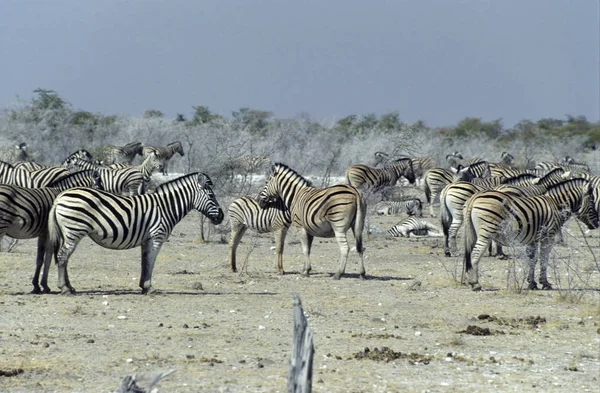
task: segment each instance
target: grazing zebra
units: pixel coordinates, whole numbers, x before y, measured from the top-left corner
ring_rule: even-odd
[[[590,167],[586,163],[580,162],[575,161],[573,158],[568,155],[564,157],[564,163],[569,167],[566,167],[570,170],[589,173],[590,171]]]
[[[538,172],[545,173],[557,167],[562,168],[566,171],[578,173],[589,173],[590,169],[588,165],[583,163],[577,163],[573,162],[569,163],[563,163],[551,162],[543,161],[545,162],[540,162],[534,167]],[[569,155],[566,157],[570,159]]]
[[[375,211],[377,215],[398,215],[404,213],[408,214],[410,216],[414,215],[422,217],[422,201],[418,198],[409,198],[399,201],[382,201],[377,203],[375,207]]]
[[[143,151],[144,145],[140,142],[131,142],[123,146],[118,146],[110,145],[105,147],[106,156],[105,161],[107,165],[116,164],[125,164],[131,166],[134,160],[137,155],[143,156]]]
[[[389,154],[381,151],[376,151],[374,154],[374,161],[372,166],[376,168],[379,166],[385,166],[389,160]]]
[[[544,195],[529,197],[520,197],[496,191],[485,191],[474,196],[467,201],[464,214],[465,224],[464,257],[465,267],[468,274],[468,282],[474,290],[482,290],[478,278],[478,264],[483,253],[492,239],[504,244],[516,242],[527,246],[526,251],[528,258],[528,277],[529,289],[537,289],[534,273],[537,256],[537,243],[541,244],[540,263],[540,280],[544,290],[553,288],[547,279],[547,261],[556,235],[572,213],[590,229],[598,229],[598,213],[595,208],[594,196],[589,182],[581,179],[574,179],[551,185]]]
[[[395,237],[408,237],[412,234],[416,236],[425,236],[429,235],[434,236],[440,236],[440,230],[435,226],[422,219],[414,217],[406,217],[387,231],[387,235]]]
[[[237,272],[236,259],[236,250],[245,232],[249,228],[259,233],[275,232],[277,263],[276,261],[277,272],[282,275],[284,274],[283,263],[283,255],[285,238],[288,230],[291,224],[291,214],[281,199],[277,197],[276,201],[263,209],[253,197],[246,196],[234,200],[229,206],[228,210],[231,226],[231,233],[229,245],[230,249],[229,255],[230,265],[232,272]]]
[[[48,214],[54,200],[62,191],[74,187],[88,187],[101,188],[102,184],[96,171],[81,171],[69,175],[52,184],[46,188],[28,188],[12,185],[0,185],[0,241],[5,236],[11,236],[13,240],[8,251],[13,247],[19,239],[27,239],[38,238],[36,264],[36,268],[32,283],[34,287],[32,293],[42,293],[38,283],[39,275],[44,258],[46,244],[47,224]],[[42,280],[42,286],[45,293],[50,292],[47,281]]]
[[[66,176],[70,173],[67,169],[60,167],[50,167],[30,172],[30,171],[24,169],[14,168],[11,164],[1,161],[0,162],[0,184],[18,185],[22,187],[37,188],[45,187],[61,178]]]
[[[366,210],[366,205],[362,199],[360,192],[354,187],[342,184],[320,189],[312,187],[309,181],[284,164],[276,163],[270,168],[267,183],[259,195],[259,205],[264,208],[270,203],[274,203],[276,198],[280,197],[291,212],[292,220],[295,226],[299,228],[303,252],[306,258],[302,274],[308,276],[311,270],[310,253],[314,237],[335,237],[339,245],[341,257],[338,272],[332,277],[337,280],[344,274],[349,251],[347,236],[348,229],[352,229],[356,242],[356,249],[360,256],[360,277],[365,278],[364,255],[362,239]]]
[[[415,176],[412,165],[412,161],[407,158],[397,160],[392,164],[384,168],[374,168],[364,165],[355,165],[351,166],[346,170],[345,175],[348,184],[364,192],[368,191],[373,192],[377,192],[382,191],[385,187],[394,186],[401,177],[405,177],[411,185],[415,183]]]
[[[165,147],[161,147],[147,146],[143,147],[142,152],[144,159],[152,152],[156,153],[157,158],[162,161],[162,174],[167,176],[167,168],[171,159],[175,153],[179,153],[181,156],[185,156],[184,152],[183,147],[180,141],[170,143]]]
[[[534,179],[539,180],[538,178],[530,174],[524,174],[512,178],[496,177],[481,179],[476,178],[469,182],[462,181],[448,184],[442,190],[440,197],[440,215],[442,228],[444,236],[444,248],[445,256],[449,257],[456,254],[458,249],[456,238],[463,221],[463,209],[467,200],[474,195],[479,192],[490,189],[502,184],[521,185],[530,185]]]
[[[85,169],[97,170],[100,174],[104,186],[104,190],[119,195],[126,192],[131,196],[145,193],[147,186],[154,171],[159,171],[163,169],[161,160],[157,158],[155,152],[150,152],[141,164],[137,166],[117,169],[108,168],[76,157],[69,159],[67,163],[68,168],[72,169],[76,168],[80,170]]]
[[[435,168],[435,163],[432,157],[426,156],[421,157],[411,158],[412,166],[413,164],[413,169],[416,179],[415,184],[418,186],[424,182],[424,177],[426,172],[431,169]]]
[[[448,164],[451,168],[458,168],[464,158],[461,153],[457,152],[459,151],[454,151],[453,153],[446,155],[446,160]]]
[[[44,263],[44,276],[46,278],[52,254],[58,265],[58,286],[62,293],[76,293],[68,278],[67,266],[69,258],[83,237],[88,236],[95,242],[103,247],[116,250],[123,250],[141,246],[141,272],[139,284],[143,294],[152,292],[151,278],[156,258],[163,244],[169,237],[173,228],[193,209],[198,211],[210,219],[215,226],[222,222],[224,215],[213,192],[211,179],[205,173],[192,173],[159,185],[154,193],[134,196],[118,196],[105,191],[82,188],[75,188],[61,193],[55,200],[49,215],[48,232],[48,253]]]
[[[245,179],[250,174],[263,170],[271,164],[271,161],[268,155],[246,155],[228,160],[224,165],[224,169],[229,177],[229,178],[233,178],[236,173],[242,175]]]

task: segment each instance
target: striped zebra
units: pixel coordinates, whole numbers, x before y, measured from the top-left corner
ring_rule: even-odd
[[[123,146],[118,146],[110,145],[105,147],[105,155],[106,153],[105,162],[107,165],[116,164],[125,164],[131,166],[134,160],[137,155],[143,156],[143,149],[144,147],[142,143],[137,141],[135,142],[131,142]]]
[[[155,153],[159,160],[161,160],[163,165],[162,174],[167,176],[167,170],[171,159],[175,153],[179,153],[181,156],[185,156],[184,152],[183,147],[180,141],[176,141],[168,144],[166,147],[144,146],[142,150],[142,155],[145,160],[151,152]]]
[[[432,217],[436,217],[433,207],[434,202],[439,202],[439,197],[444,187],[449,184],[456,181],[471,181],[474,177],[471,167],[463,167],[459,165],[456,171],[443,168],[434,168],[427,171],[424,180],[424,191],[428,205],[429,203],[430,215]],[[472,167],[479,173],[485,173],[478,168],[486,167],[487,162],[479,162]]]
[[[58,167],[51,167],[38,170],[32,172],[24,169],[14,168],[11,164],[1,161],[0,162],[0,184],[18,185],[22,187],[37,188],[45,187],[61,178],[66,176],[70,173],[66,168]]]
[[[379,192],[387,187],[394,186],[401,177],[405,177],[411,185],[415,183],[415,175],[413,169],[411,160],[407,158],[403,158],[395,161],[390,165],[384,168],[374,168],[364,165],[355,165],[351,166],[346,170],[345,175],[348,184],[364,192]]]
[[[163,170],[162,161],[158,158],[154,152],[150,152],[139,166],[116,169],[101,166],[96,164],[76,157],[69,159],[67,164],[68,168],[72,169],[76,168],[80,170],[86,169],[91,170],[97,170],[100,174],[104,186],[104,190],[119,195],[127,192],[131,196],[145,193],[153,172]]]
[[[233,158],[227,161],[224,165],[224,169],[230,179],[234,177],[236,173],[239,174],[246,178],[250,174],[267,169],[271,163],[271,161],[268,155],[245,155],[239,157]]]
[[[54,200],[62,191],[75,187],[88,187],[101,188],[102,184],[96,171],[81,171],[69,175],[45,188],[28,188],[12,185],[0,185],[0,242],[5,235],[14,239],[7,251],[14,247],[19,239],[27,239],[38,238],[36,264],[36,270],[32,281],[33,287],[32,293],[42,293],[38,283],[40,270],[44,260],[47,234],[47,224],[48,214]],[[51,292],[45,280],[41,284],[45,293]]]
[[[524,174],[512,178],[496,177],[481,179],[476,178],[469,182],[460,181],[448,184],[442,190],[440,197],[440,214],[441,222],[444,238],[444,251],[446,258],[456,254],[458,249],[456,238],[463,221],[463,211],[466,201],[475,194],[482,191],[492,189],[502,184],[521,185],[530,185],[535,180],[540,180],[531,174]]]
[[[545,173],[557,167],[562,168],[566,171],[578,173],[589,173],[590,169],[587,164],[577,163],[563,163],[543,161],[538,163],[535,168],[538,172]]]
[[[415,183],[416,186],[420,186],[424,181],[424,177],[427,171],[434,168],[436,166],[433,158],[428,156],[424,156],[420,157],[411,158],[412,165],[416,180]]]
[[[377,215],[398,215],[404,213],[410,216],[416,215],[414,216],[422,217],[422,201],[418,198],[408,198],[398,201],[384,201],[378,202],[375,206],[375,211]]]
[[[237,272],[236,259],[236,254],[237,248],[243,236],[248,228],[259,233],[275,232],[277,263],[276,261],[277,272],[282,275],[284,274],[283,263],[283,255],[285,238],[288,230],[291,224],[291,214],[281,199],[277,197],[276,201],[263,209],[259,205],[255,198],[247,196],[234,200],[229,206],[228,212],[231,225],[231,233],[229,245],[229,255],[230,265],[232,272]]]
[[[44,262],[44,277],[47,277],[52,254],[58,265],[58,286],[62,293],[75,293],[75,289],[71,286],[67,269],[68,261],[81,239],[88,235],[95,243],[103,247],[116,250],[123,250],[141,246],[141,272],[139,285],[144,295],[153,291],[151,280],[156,258],[163,244],[169,237],[174,227],[193,209],[198,211],[210,219],[213,224],[218,225],[223,221],[224,215],[212,190],[213,184],[210,178],[205,173],[192,173],[162,184],[156,188],[155,193],[133,196],[120,196],[104,191],[85,188],[75,188],[61,193],[55,200],[49,215],[48,255]]]
[[[539,278],[544,290],[553,288],[547,279],[547,261],[556,235],[571,214],[575,214],[579,220],[591,229],[599,228],[598,213],[595,208],[594,196],[589,182],[581,179],[571,179],[550,186],[545,194],[531,197],[519,197],[496,191],[484,191],[474,196],[467,201],[464,214],[465,223],[464,260],[469,283],[473,290],[481,290],[478,275],[478,265],[484,250],[492,239],[504,244],[516,242],[525,245],[528,258],[528,269],[527,278],[530,289],[538,289],[534,274],[537,255],[537,244],[541,246]]]
[[[440,230],[435,226],[420,218],[412,217],[406,217],[387,231],[387,235],[394,237],[408,237],[412,234],[416,236],[440,236]]]
[[[380,151],[376,151],[374,154],[374,159],[373,164],[372,166],[376,168],[379,167],[384,167],[388,162],[390,158],[388,153],[387,153]]]
[[[276,163],[270,168],[267,183],[259,195],[259,205],[263,208],[274,202],[277,197],[281,198],[287,208],[291,211],[292,221],[299,230],[303,252],[306,258],[302,274],[308,276],[311,270],[310,253],[314,237],[336,237],[340,250],[340,264],[338,272],[332,277],[337,280],[344,274],[349,251],[347,236],[348,229],[352,229],[355,237],[356,249],[360,256],[360,277],[365,279],[364,252],[362,241],[363,231],[366,214],[366,205],[362,199],[360,192],[354,187],[342,184],[320,189],[312,187],[310,182],[292,169],[281,163]]]
[[[590,171],[590,167],[586,163],[580,162],[575,161],[573,158],[567,155],[563,158],[564,164],[568,165],[569,170],[573,170],[573,171],[589,173]]]

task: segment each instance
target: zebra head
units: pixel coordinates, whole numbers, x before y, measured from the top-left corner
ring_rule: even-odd
[[[265,186],[258,195],[258,203],[261,208],[266,208],[277,202],[279,196],[289,210],[292,200],[298,189],[303,187],[312,186],[311,182],[306,179],[285,164],[281,163],[274,163],[269,169]]]
[[[150,173],[157,172],[162,172],[164,168],[164,161],[159,158],[156,152],[157,151],[150,151],[149,155],[146,158],[143,164],[142,165],[146,164],[147,163],[149,170]],[[211,183],[211,187],[213,182],[209,179],[208,179]]]
[[[197,173],[197,183],[198,189],[193,202],[194,208],[211,220],[214,225],[220,224],[224,218],[224,214],[216,198],[212,188],[213,187],[213,183],[209,176],[203,173]]]
[[[92,183],[91,188],[101,190],[105,190],[103,182],[99,172],[95,170],[92,174]]]
[[[594,187],[590,182],[586,182],[587,184],[581,188],[583,188],[581,203],[579,209],[575,212],[578,219],[587,226],[589,230],[597,229],[600,225],[598,213],[599,204],[597,187]]]
[[[172,148],[174,153],[178,153],[182,156],[186,155],[184,153],[183,147],[180,141],[175,141],[177,142],[172,142],[166,146]]]

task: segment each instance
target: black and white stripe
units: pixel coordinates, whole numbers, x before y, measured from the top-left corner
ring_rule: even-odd
[[[11,164],[1,161],[0,162],[0,184],[17,185],[22,187],[37,188],[45,187],[49,184],[54,182],[65,176],[69,175],[70,172],[65,168],[61,167],[50,167],[30,172],[30,171],[24,169],[14,168]]]
[[[38,238],[36,265],[36,270],[32,282],[34,288],[32,293],[42,293],[38,282],[40,270],[43,262],[46,244],[47,218],[54,199],[64,190],[74,187],[102,187],[97,171],[83,171],[68,175],[46,188],[29,188],[12,185],[0,185],[0,241],[5,235],[14,238],[9,250],[16,244],[17,239],[27,239]],[[46,281],[42,280],[43,292],[50,292]]]
[[[229,206],[228,211],[231,228],[231,233],[229,245],[229,256],[231,271],[237,272],[236,259],[236,254],[237,248],[246,230],[250,229],[260,233],[275,232],[276,250],[277,259],[276,266],[278,274],[284,274],[283,263],[283,259],[284,243],[287,232],[291,224],[291,214],[281,199],[277,198],[275,202],[264,208],[261,208],[255,198],[247,196],[234,200]]]
[[[544,195],[529,197],[520,197],[493,190],[478,193],[467,201],[464,214],[465,225],[464,258],[469,283],[473,290],[480,290],[478,267],[481,256],[491,240],[495,240],[502,244],[515,243],[526,245],[529,264],[527,278],[530,289],[537,289],[534,273],[537,256],[537,244],[541,245],[540,262],[540,281],[544,289],[552,289],[547,279],[547,261],[556,235],[571,214],[575,214],[577,218],[591,229],[598,228],[598,214],[595,207],[593,191],[589,182],[579,179],[566,181],[550,186]]]
[[[274,202],[278,196],[283,200],[286,207],[291,211],[292,221],[299,230],[303,249],[306,259],[303,271],[303,275],[308,275],[311,269],[310,254],[312,244],[314,237],[336,237],[340,250],[340,265],[338,271],[333,277],[338,280],[344,274],[349,251],[346,231],[351,229],[355,235],[356,249],[360,256],[360,277],[365,278],[364,255],[362,239],[366,210],[366,205],[362,199],[360,192],[352,186],[340,184],[321,189],[312,187],[309,181],[284,164],[276,163],[270,168],[267,183],[259,195],[259,203],[261,207],[265,207]]]
[[[176,141],[171,143],[164,147],[148,146],[143,147],[142,152],[144,159],[151,153],[154,152],[159,160],[162,161],[163,168],[162,173],[167,176],[167,171],[169,163],[174,154],[177,153],[181,155],[179,156],[184,156],[183,146],[180,141]]]
[[[375,211],[377,215],[393,215],[406,214],[410,216],[414,215],[417,216],[422,217],[422,201],[418,198],[408,198],[398,201],[384,201],[378,202],[375,206]]]
[[[112,145],[106,146],[105,155],[106,153],[105,162],[107,165],[116,164],[122,164],[131,165],[137,155],[143,156],[143,143],[135,141],[137,142],[131,142],[123,146],[116,146]]]
[[[440,236],[440,230],[435,226],[420,218],[414,217],[406,217],[398,223],[391,228],[387,230],[387,235],[394,237],[408,237],[412,234],[416,236],[425,236],[429,235],[434,236]]]
[[[156,258],[163,244],[169,237],[173,228],[193,209],[205,215],[216,225],[222,222],[224,216],[212,189],[213,183],[207,175],[202,173],[193,173],[159,185],[154,193],[127,197],[115,195],[108,192],[83,188],[77,188],[63,192],[57,197],[49,214],[49,239],[50,249],[58,264],[59,275],[58,286],[63,293],[75,293],[68,277],[67,266],[69,258],[83,237],[88,236],[95,242],[103,247],[116,250],[129,249],[140,246],[142,250],[140,285],[144,294],[152,291],[151,279]],[[50,261],[47,257],[44,268],[44,276],[46,276]]]
[[[375,168],[364,165],[355,165],[351,166],[346,170],[345,175],[348,184],[364,192],[368,191],[373,192],[377,192],[382,191],[385,187],[394,186],[401,177],[406,178],[410,184],[415,184],[415,176],[411,159],[407,158],[402,158],[383,168]]]

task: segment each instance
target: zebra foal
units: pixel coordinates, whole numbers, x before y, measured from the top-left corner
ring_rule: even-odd
[[[230,218],[231,228],[231,232],[229,246],[229,259],[232,272],[237,272],[236,259],[236,254],[237,248],[241,240],[247,229],[253,230],[259,233],[275,232],[277,261],[276,264],[277,272],[282,275],[284,274],[283,263],[283,258],[284,244],[287,232],[291,224],[291,215],[282,200],[278,198],[271,204],[263,209],[253,197],[245,196],[235,200],[229,205],[228,212]]]
[[[156,258],[163,244],[169,237],[173,228],[193,209],[198,211],[210,219],[215,226],[222,222],[224,215],[213,192],[211,179],[205,173],[193,173],[162,184],[156,188],[154,193],[127,197],[115,195],[105,191],[82,188],[75,188],[61,193],[55,200],[49,215],[48,230],[48,252],[44,264],[44,277],[47,277],[51,257],[53,255],[58,265],[58,286],[62,293],[75,293],[75,289],[71,286],[67,269],[68,260],[83,237],[88,236],[101,247],[117,250],[123,250],[141,246],[141,273],[139,283],[143,295],[153,291],[151,280]]]
[[[340,251],[340,267],[333,277],[336,281],[344,274],[349,251],[347,236],[347,232],[350,228],[354,234],[356,243],[356,249],[360,257],[360,277],[365,279],[364,254],[362,239],[366,210],[366,205],[357,189],[348,185],[336,185],[321,189],[312,187],[311,183],[292,169],[281,163],[275,163],[270,169],[266,185],[260,193],[258,202],[261,207],[266,207],[271,203],[275,203],[277,197],[281,198],[286,207],[290,210],[293,224],[299,228],[303,252],[306,258],[302,274],[308,276],[311,270],[310,253],[314,237],[335,237],[339,245]]]
[[[531,197],[520,197],[493,190],[478,193],[467,201],[464,214],[465,229],[464,244],[464,264],[468,277],[468,282],[474,291],[481,290],[478,274],[478,265],[482,255],[491,240],[495,240],[502,244],[516,242],[526,246],[528,261],[527,281],[530,289],[538,289],[534,276],[538,243],[540,247],[540,281],[544,289],[553,289],[547,278],[547,263],[555,236],[572,213],[590,229],[598,229],[598,213],[595,207],[594,194],[589,182],[579,179],[573,179],[549,186],[545,194]]]

